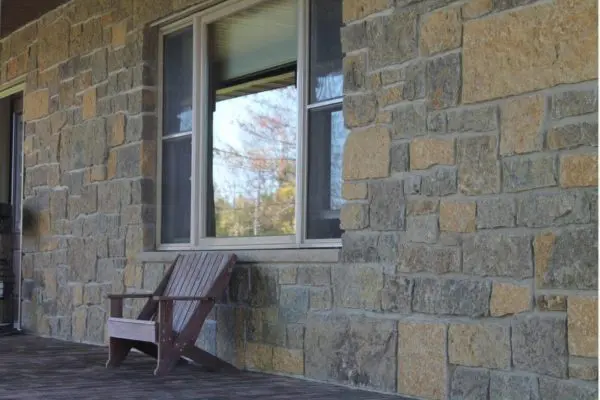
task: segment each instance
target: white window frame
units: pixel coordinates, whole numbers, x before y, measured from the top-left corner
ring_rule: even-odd
[[[296,165],[296,199],[295,210],[296,234],[286,236],[238,237],[222,238],[206,237],[206,222],[207,198],[205,188],[207,184],[206,173],[199,173],[206,170],[208,159],[202,155],[207,132],[208,92],[201,89],[208,86],[206,43],[208,24],[249,7],[259,4],[266,0],[229,0],[159,29],[158,111],[157,148],[157,188],[156,241],[158,250],[231,250],[317,248],[330,248],[341,247],[341,238],[331,239],[306,239],[306,223],[308,163],[308,114],[311,109],[343,103],[343,96],[317,103],[309,103],[309,19],[309,0],[298,0],[298,41],[297,70],[298,106],[297,158]],[[191,133],[192,141],[191,190],[192,194],[191,205],[190,243],[161,243],[162,201],[162,140],[170,138],[180,137]],[[192,132],[174,134],[163,137],[163,89],[164,37],[193,25],[193,95]]]

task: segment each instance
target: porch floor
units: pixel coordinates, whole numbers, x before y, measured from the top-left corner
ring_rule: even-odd
[[[297,379],[247,372],[228,374],[221,372],[209,372],[196,365],[179,365],[169,376],[158,378],[152,374],[155,365],[154,360],[143,355],[132,353],[119,369],[104,369],[107,353],[107,348],[23,335],[0,337],[0,400],[62,400],[78,398],[89,400],[116,398],[123,400],[134,399],[220,400],[239,399],[303,400],[316,399],[371,400],[379,399],[401,400],[401,397],[386,395]]]

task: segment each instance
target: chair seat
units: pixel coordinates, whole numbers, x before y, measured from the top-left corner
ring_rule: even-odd
[[[151,321],[132,319],[110,317],[107,324],[108,334],[110,337],[140,341],[154,343],[158,343],[158,332],[157,330],[158,326],[155,321]]]

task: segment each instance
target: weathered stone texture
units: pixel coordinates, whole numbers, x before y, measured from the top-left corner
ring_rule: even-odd
[[[490,194],[499,192],[500,180],[500,166],[496,156],[497,152],[496,148],[498,144],[497,136],[479,136],[469,138],[459,139],[457,142],[457,158],[459,182],[459,188],[462,193],[468,195]]]
[[[552,117],[558,119],[568,117],[581,115],[589,113],[597,112],[598,106],[598,91],[594,84],[594,88],[588,86],[583,88],[570,90],[554,94],[551,99],[552,113]]]
[[[462,202],[442,201],[440,204],[440,230],[445,231],[466,233],[475,231],[476,227],[476,203],[468,202]]]
[[[489,302],[491,287],[490,282],[461,279],[457,279],[449,278],[445,279],[427,278],[415,278],[415,283],[412,306],[414,312],[430,314],[451,315],[460,315],[474,317],[480,317],[488,314],[489,310]]]
[[[375,178],[385,177],[389,175],[389,170],[390,144],[391,144],[389,131],[381,126],[363,131],[355,131],[350,134],[346,141],[344,148],[343,175],[345,180]]]
[[[598,142],[598,125],[597,121],[586,121],[555,126],[550,129],[547,135],[547,145],[548,149],[553,150],[573,149],[582,146],[597,146]]]
[[[564,188],[577,187],[598,186],[598,159],[597,155],[584,155],[578,154],[576,155],[568,155],[560,157],[560,185]]]
[[[517,203],[517,225],[531,227],[542,227],[557,226],[571,224],[581,224],[590,222],[590,214],[589,199],[585,192],[566,192],[548,193],[541,192],[528,194],[521,197]]]
[[[399,251],[400,256],[398,266],[398,271],[403,272],[430,272],[438,274],[453,272],[459,272],[461,259],[460,253],[460,249],[455,247],[435,247],[424,244],[406,244],[400,246]]]
[[[557,158],[553,155],[542,155],[528,156],[509,158],[503,159],[503,190],[506,192],[517,192],[540,188],[549,187],[554,186],[558,184],[558,173]]]
[[[399,64],[413,58],[417,55],[417,15],[413,12],[400,12],[389,15],[380,16],[368,21],[366,29],[366,39],[369,49],[369,67],[372,69],[378,69],[393,64]]]
[[[411,170],[426,169],[434,165],[454,165],[454,143],[452,140],[442,139],[435,139],[417,138],[412,141],[410,145],[410,166]]]
[[[451,381],[451,385],[450,400],[477,400],[487,398],[489,392],[490,378],[490,373],[488,370],[471,368],[457,367],[454,371]]]
[[[456,53],[428,60],[426,77],[427,81],[427,93],[429,101],[429,105],[434,109],[441,109],[457,105],[459,103],[461,91],[461,56],[457,53]]]
[[[504,155],[517,153],[518,154],[539,151],[542,149],[542,141],[541,128],[544,115],[545,99],[542,95],[524,97],[508,100],[501,110],[501,130],[500,153]]]
[[[457,7],[446,10],[435,12],[425,17],[421,22],[420,39],[420,46],[421,52],[425,55],[433,54],[454,49],[461,45],[462,27],[460,13],[460,8]]]
[[[369,184],[369,215],[370,227],[375,230],[403,230],[405,225],[405,199],[404,195],[403,182],[395,179],[389,180],[381,180],[375,181]]]
[[[530,287],[498,282],[493,282],[492,293],[490,301],[490,313],[494,317],[520,313],[531,309],[532,298],[531,289]]]
[[[598,381],[598,362],[596,358],[585,358],[571,357],[569,361],[569,377],[575,379],[587,380],[594,381]]]
[[[539,389],[540,397],[545,400],[560,400],[564,399],[583,400],[594,400],[598,398],[598,386],[596,383],[585,385],[572,381],[562,380],[544,377],[539,377]]]
[[[533,276],[532,254],[531,247],[531,237],[525,236],[510,235],[501,233],[485,233],[469,237],[464,240],[463,247],[463,271],[467,273],[484,276],[503,276],[521,279],[528,278]]]
[[[373,310],[379,310],[381,305],[381,291],[383,287],[383,275],[381,268],[368,266],[352,265],[345,265],[336,267],[332,269],[332,277],[334,297],[336,305],[347,308],[355,308]]]
[[[545,314],[523,314],[512,319],[512,358],[514,367],[521,370],[562,378],[567,377],[567,322],[565,317]]]
[[[364,386],[380,390],[395,391],[395,368],[388,367],[395,362],[395,343],[398,335],[393,321],[375,319],[362,316],[352,317],[339,314],[310,314],[307,323],[305,338],[305,362],[306,376],[314,379],[334,381],[359,386]]]
[[[463,100],[467,103],[502,97],[554,86],[561,83],[573,83],[597,78],[597,60],[589,55],[594,54],[597,46],[596,27],[596,3],[588,0],[580,2],[560,1],[553,3],[535,5],[484,19],[467,21],[464,25],[463,46],[464,65]],[[544,41],[529,39],[543,37]],[[502,49],[510,49],[509,55]]]
[[[490,400],[517,399],[530,400],[539,400],[538,391],[538,382],[536,378],[531,376],[526,376],[508,373],[498,372],[490,372],[490,390],[489,395]]]
[[[568,340],[569,354],[573,356],[598,357],[598,347],[597,343],[598,333],[598,301],[597,297],[585,297],[569,296],[567,303],[568,331]]]
[[[446,397],[446,379],[448,374],[446,349],[447,328],[444,324],[400,322],[398,326],[398,392],[405,395],[422,397],[432,399],[442,399]]]
[[[511,355],[510,346],[510,326],[497,324],[479,324],[475,325],[463,324],[450,325],[448,336],[448,350],[449,362],[452,364],[475,367],[482,367],[498,369],[506,369],[510,368],[510,359]]]

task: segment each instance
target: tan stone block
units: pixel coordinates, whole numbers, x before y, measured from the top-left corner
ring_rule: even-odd
[[[479,17],[484,15],[490,12],[493,8],[493,0],[471,0],[463,6],[462,9],[462,15],[464,19],[471,19]]]
[[[461,44],[462,26],[459,7],[434,12],[424,17],[421,24],[420,37],[420,45],[421,53],[425,55],[429,55],[458,48]]]
[[[37,220],[38,224],[38,233],[40,236],[44,236],[49,234],[51,230],[50,210],[45,210],[40,212],[39,212]]]
[[[362,200],[367,198],[367,184],[364,182],[355,183],[345,182],[342,187],[342,197],[347,200]]]
[[[85,337],[87,321],[87,311],[85,307],[78,307],[72,314],[72,322],[71,320],[72,327],[72,337],[74,341],[79,342],[83,341]]]
[[[251,369],[262,371],[273,371],[273,346],[258,343],[248,342],[246,345],[246,353],[245,362],[247,367]]]
[[[501,130],[500,153],[504,155],[517,153],[518,154],[538,151],[542,150],[542,138],[540,130],[544,114],[545,98],[541,95],[535,95],[526,97],[511,99],[506,102],[501,109]]]
[[[126,119],[125,114],[121,113],[117,113],[112,120],[112,127],[109,141],[109,145],[114,147],[123,144],[125,141],[126,123]]]
[[[448,334],[448,354],[450,363],[465,366],[504,369],[510,368],[511,360],[510,331],[510,325],[505,325],[488,323],[484,324],[480,323],[478,324],[456,324],[450,326]]]
[[[126,45],[127,27],[127,21],[125,20],[115,24],[112,28],[112,46],[116,48],[116,47],[120,47]]]
[[[107,167],[104,165],[95,165],[90,168],[89,173],[89,182],[95,182],[102,181],[106,180],[107,171]]]
[[[388,6],[389,0],[343,0],[343,20],[345,23],[348,22],[361,19],[369,15],[383,10],[389,7]]]
[[[71,285],[70,284],[71,289],[73,306],[78,306],[83,304],[83,284],[79,283],[75,283]]]
[[[404,89],[404,85],[403,83],[390,87],[383,88],[378,94],[378,103],[380,107],[386,107],[391,105],[396,104],[404,100],[404,95],[403,97]]]
[[[560,295],[538,295],[536,299],[536,304],[539,311],[563,311],[563,312],[567,310],[567,297]]]
[[[447,201],[445,200],[440,203],[440,217],[439,222],[441,231],[458,232],[474,232],[476,229],[476,202],[463,202]]]
[[[59,18],[53,23],[45,25],[39,23],[39,32],[38,59],[39,69],[43,70],[53,65],[65,60],[69,57],[69,46],[70,24],[65,18]]]
[[[111,179],[115,177],[117,175],[116,174],[118,155],[116,151],[111,150],[109,152],[107,164],[107,179]]]
[[[389,176],[390,164],[390,148],[391,142],[389,130],[383,127],[377,126],[366,130],[354,131],[347,138],[344,149],[343,176],[344,180],[380,178]]]
[[[49,113],[49,93],[47,89],[44,89],[33,92],[27,93],[24,97],[24,106],[23,104],[24,112],[24,121],[29,121],[38,119],[47,116]]]
[[[143,280],[143,268],[135,263],[128,263],[125,268],[124,275],[124,283],[127,288],[141,288]]]
[[[492,292],[490,303],[490,311],[492,316],[496,317],[523,312],[531,309],[531,301],[532,297],[530,287],[498,282],[494,282]]]
[[[27,61],[26,54],[22,52],[19,56],[11,58],[6,65],[6,79],[10,81],[11,80],[27,72],[26,65],[27,67]]]
[[[273,347],[273,371],[293,375],[304,375],[304,354],[302,350],[294,350],[278,347]]]
[[[297,276],[297,267],[295,266],[287,266],[279,270],[278,279],[279,284],[292,284],[290,285],[296,284]]]
[[[85,91],[83,95],[83,99],[82,114],[83,119],[90,119],[96,117],[96,89],[92,88]]]
[[[463,82],[462,99],[465,104],[529,92],[562,84],[580,82],[597,78],[597,58],[591,55],[597,54],[597,2],[593,0],[565,1],[539,4],[480,19],[465,22],[463,36]]]
[[[568,338],[569,355],[588,357],[597,357],[598,351],[597,341],[598,341],[598,297],[585,297],[569,296],[567,302]]]
[[[45,296],[51,299],[56,299],[57,295],[58,286],[57,285],[57,272],[55,267],[47,267],[43,269],[44,282]]]
[[[436,213],[438,210],[439,204],[439,200],[436,200],[428,198],[418,198],[414,199],[409,199],[407,203],[407,215],[424,215]]]
[[[564,188],[579,187],[598,186],[598,177],[597,173],[598,167],[598,155],[571,154],[560,157],[560,185]]]
[[[340,216],[341,228],[345,230],[354,230],[363,229],[368,226],[368,205],[364,204],[354,203],[345,203],[341,209]]]
[[[435,165],[454,165],[455,161],[454,146],[454,141],[445,139],[417,138],[410,143],[410,166],[411,170],[417,170],[426,169]]]
[[[549,263],[556,239],[556,235],[551,232],[547,232],[537,235],[534,241],[534,253],[535,271],[536,287],[543,287],[544,277],[548,270]]]
[[[445,325],[434,323],[400,322],[398,326],[398,392],[404,395],[434,399],[446,399],[447,360],[446,351],[446,343],[447,329]]]

